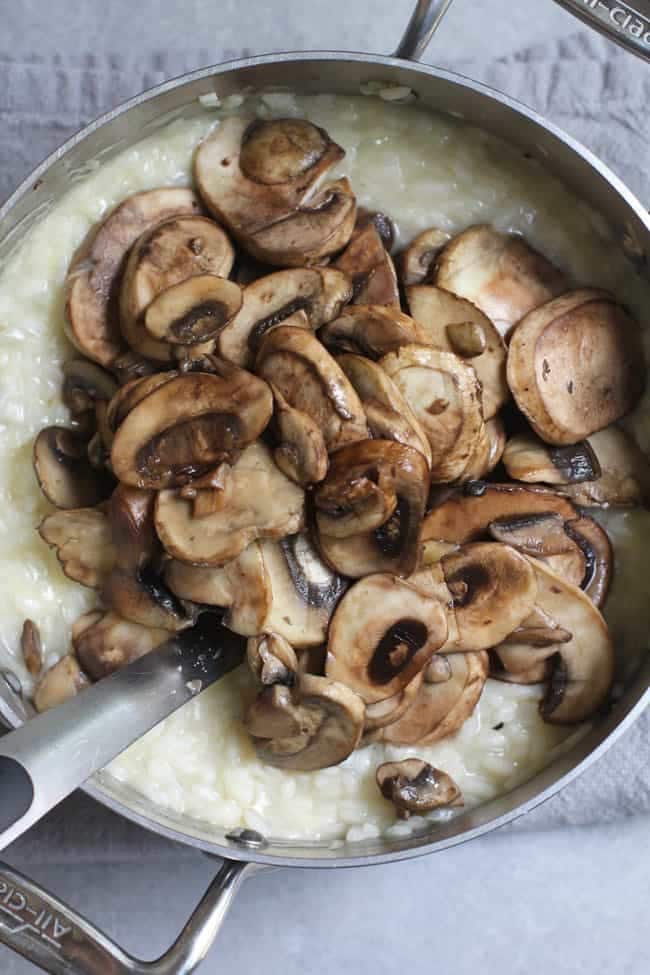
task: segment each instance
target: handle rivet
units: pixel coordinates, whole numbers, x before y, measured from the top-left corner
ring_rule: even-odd
[[[251,849],[257,849],[262,848],[268,844],[264,836],[255,830],[239,827],[226,834],[226,839],[241,846]]]

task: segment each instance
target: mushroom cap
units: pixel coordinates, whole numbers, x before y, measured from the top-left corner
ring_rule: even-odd
[[[521,321],[513,333],[508,352],[507,372],[509,385],[519,408],[542,439],[553,445],[574,444],[614,422],[628,412],[637,403],[645,384],[644,354],[638,325],[616,301],[605,292],[593,289],[584,289],[568,293],[534,310]]]
[[[34,706],[39,713],[58,706],[77,694],[89,685],[89,681],[73,655],[69,654],[64,656],[48,670],[42,676],[34,692]]]
[[[333,268],[305,268],[301,267],[281,270],[261,277],[246,286],[243,291],[241,309],[219,335],[219,353],[226,359],[242,366],[251,367],[262,339],[267,332],[283,323],[315,330],[337,316],[352,296],[352,284],[347,274]]]
[[[503,336],[507,337],[513,326],[530,311],[566,291],[566,280],[563,274],[544,257],[532,248],[519,236],[503,234],[486,225],[478,225],[469,228],[458,235],[444,248],[436,263],[435,284],[471,301],[487,315]]]
[[[353,293],[353,304],[388,306],[400,311],[400,301],[398,284],[394,264],[375,225],[371,222],[363,222],[360,227],[357,220],[357,225],[345,249],[336,259],[334,266],[348,275],[352,279]]]
[[[378,305],[353,304],[349,306],[335,319],[324,326],[319,332],[319,337],[322,343],[333,352],[351,352],[376,360],[398,349],[402,346],[416,343],[427,344],[426,332],[411,318],[397,309]]]
[[[383,796],[392,802],[401,818],[407,818],[412,814],[422,814],[443,806],[462,804],[461,791],[451,777],[446,773],[417,758],[410,758],[402,761],[385,763],[378,767],[376,773],[377,784]]]
[[[347,686],[327,677],[301,674],[292,689],[276,684],[263,690],[247,713],[245,724],[254,738],[258,757],[264,762],[280,768],[309,771],[339,764],[349,756],[359,743],[363,728],[364,702]]]
[[[275,463],[284,474],[298,484],[305,486],[322,481],[326,475],[328,467],[328,454],[324,438],[317,423],[305,413],[293,408],[285,399],[277,388],[272,387],[275,401],[274,426],[278,442],[274,450]]]
[[[78,633],[73,635],[72,643],[78,659],[84,669],[94,680],[98,680],[141,657],[169,639],[169,630],[152,628],[126,620],[113,612],[108,612],[93,620]]]
[[[240,309],[242,302],[242,290],[238,284],[213,274],[200,274],[183,280],[159,292],[152,300],[144,311],[143,320],[144,329],[155,340],[177,346],[194,346],[214,341]]]
[[[66,282],[66,318],[71,340],[84,355],[104,366],[112,366],[124,346],[117,317],[111,300],[128,251],[140,235],[166,218],[179,214],[195,215],[200,212],[200,201],[190,189],[174,187],[150,190],[129,197],[113,210],[97,228],[93,228],[77,252],[70,266]]]
[[[484,421],[481,404],[480,388],[475,371],[455,354],[420,345],[407,345],[384,357],[379,363],[400,389],[422,426],[430,442],[433,459],[431,478],[432,482],[450,482],[461,476],[469,461],[483,432]]]
[[[256,363],[256,372],[279,391],[291,406],[310,417],[319,427],[330,452],[348,443],[365,439],[368,435],[365,414],[360,400],[343,372],[314,334],[302,328],[281,325],[267,333],[260,345]]]
[[[448,232],[434,227],[422,232],[407,246],[399,257],[398,264],[399,277],[404,287],[414,285],[423,284],[429,280],[432,275],[436,259],[442,249],[450,241],[451,236]]]
[[[437,348],[454,353],[471,365],[481,385],[482,407],[485,420],[494,417],[510,397],[506,376],[506,346],[499,332],[490,320],[472,303],[441,288],[429,285],[415,285],[407,289],[407,298],[411,315],[426,332],[427,342]]]
[[[376,703],[401,692],[424,667],[445,641],[448,632],[445,608],[439,600],[426,595],[406,582],[388,574],[379,574],[364,578],[351,587],[338,605],[330,624],[326,670],[327,676],[340,681],[360,695],[366,704]]]
[[[486,650],[499,644],[529,616],[535,604],[536,594],[535,576],[528,559],[509,546],[496,543],[473,543],[465,546],[456,552],[443,556],[441,563],[445,580],[454,601],[454,615],[459,634],[452,642],[445,645],[444,652]]]
[[[221,374],[189,373],[170,380],[150,393],[130,411],[116,432],[111,451],[111,461],[114,472],[121,481],[136,487],[159,489],[181,485],[250,443],[264,430],[272,414],[272,394],[267,384],[251,374],[223,362]]]
[[[56,555],[66,576],[90,588],[100,588],[115,564],[117,553],[106,512],[98,508],[63,509],[46,516],[39,527],[39,534],[47,544],[56,549]]]
[[[110,493],[114,482],[108,472],[99,470],[92,466],[88,457],[87,442],[72,430],[59,426],[52,426],[42,429],[36,438],[33,449],[33,464],[40,487],[47,500],[60,509],[70,509],[92,507],[105,499]]]

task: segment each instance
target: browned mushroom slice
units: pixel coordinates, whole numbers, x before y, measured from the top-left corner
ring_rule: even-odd
[[[552,659],[552,671],[549,686],[541,706],[542,715],[546,721],[559,724],[572,724],[586,720],[598,711],[606,701],[613,681],[615,659],[612,642],[606,624],[598,610],[582,591],[564,580],[540,561],[531,560],[537,583],[537,604],[564,629],[572,634],[571,640],[557,646],[557,653]]]
[[[159,292],[145,310],[143,320],[144,327],[150,336],[159,341],[180,346],[192,346],[213,341],[237,313],[242,305],[242,290],[235,282],[210,274],[203,274],[188,278]]]
[[[41,430],[34,443],[33,454],[34,469],[41,489],[48,500],[59,509],[70,509],[95,506],[110,494],[114,482],[108,472],[95,469],[89,461],[86,441],[71,430],[58,426],[52,426]]]
[[[426,344],[427,340],[426,333],[413,319],[398,310],[375,305],[354,305],[348,307],[339,317],[323,327],[318,334],[320,339],[332,352],[352,352],[375,360],[405,345],[416,343]]]
[[[242,366],[251,367],[261,341],[268,331],[283,323],[315,330],[338,315],[352,295],[352,285],[349,277],[341,271],[329,268],[290,268],[259,278],[244,289],[241,310],[219,336],[219,352],[225,358]]]
[[[351,353],[338,356],[337,361],[357,393],[364,407],[370,431],[374,438],[385,440],[393,440],[419,450],[431,466],[431,448],[424,430],[397,386],[379,365],[365,357]]]
[[[234,261],[234,250],[228,237],[221,227],[208,218],[196,216],[175,216],[159,223],[140,236],[130,251],[120,287],[120,322],[124,337],[134,351],[152,360],[166,362],[174,359],[174,350],[164,341],[154,339],[144,326],[142,316],[149,305],[162,292],[196,275],[214,275],[227,278]]]
[[[359,694],[367,705],[376,703],[401,692],[425,666],[446,639],[448,630],[445,609],[441,602],[426,595],[406,582],[388,574],[379,574],[365,578],[353,585],[340,602],[330,624],[326,675],[342,682]]]
[[[518,684],[526,686],[545,683],[550,676],[551,666],[548,658],[543,659],[527,668],[514,673],[508,669],[507,663],[500,659],[500,653],[491,653],[491,663],[489,676],[493,679],[507,683]]]
[[[108,404],[106,418],[106,422],[110,430],[114,433],[130,411],[147,396],[165,383],[179,375],[178,371],[170,370],[148,376],[132,378],[119,388]]]
[[[548,443],[556,445],[572,445],[614,422],[628,412],[637,403],[645,384],[644,356],[639,326],[615,300],[605,292],[591,288],[571,292],[545,304],[528,314],[517,326],[509,347],[507,368],[508,382],[518,406],[540,437]]]
[[[203,473],[257,438],[267,425],[272,413],[272,395],[268,385],[250,373],[224,362],[220,374],[189,373],[166,382],[140,401],[128,414],[117,430],[111,450],[111,461],[116,477],[131,486],[157,489],[180,485]]]
[[[108,505],[108,528],[115,552],[115,560],[118,567],[127,571],[136,572],[151,561],[157,546],[157,540],[153,520],[155,495],[153,491],[130,487],[120,483],[113,493]]]
[[[430,228],[417,236],[405,249],[399,257],[398,266],[399,277],[405,287],[426,283],[432,275],[436,259],[442,249],[451,240],[451,234],[439,228]]]
[[[305,486],[322,481],[326,475],[328,467],[328,453],[322,433],[318,425],[310,416],[292,407],[274,386],[273,390],[275,405],[274,422],[278,443],[274,450],[274,458],[277,465],[284,474],[298,484]]]
[[[96,508],[84,508],[57,511],[45,518],[39,528],[40,535],[47,544],[56,549],[56,554],[64,572],[68,577],[90,588],[100,588],[113,567],[116,559],[116,550],[112,537],[108,518],[105,512]]]
[[[98,680],[141,657],[169,639],[169,630],[151,628],[126,620],[114,612],[106,612],[92,622],[73,638],[73,646],[80,663],[88,675],[94,680]]]
[[[474,370],[454,354],[418,345],[408,345],[384,357],[379,363],[398,386],[426,432],[432,451],[433,460],[431,472],[431,482],[448,482],[460,477],[470,461],[483,431],[484,424],[480,395],[480,387]]]
[[[401,745],[432,744],[457,732],[472,714],[481,696],[488,674],[488,654],[483,652],[475,653],[452,654],[447,658],[451,669],[451,678],[442,682],[429,680],[427,674],[418,694],[412,705],[400,719],[380,732],[379,739],[387,743]]]
[[[26,619],[23,624],[20,642],[23,659],[29,673],[33,676],[37,676],[40,672],[42,668],[43,658],[43,650],[39,627],[30,619]]]
[[[115,567],[107,577],[102,588],[102,599],[105,606],[127,620],[147,627],[175,632],[193,625],[198,617],[198,610],[191,604],[177,598],[152,566],[146,566],[135,572],[129,572]]]
[[[302,674],[293,688],[277,684],[263,690],[246,715],[245,724],[254,739],[258,755],[263,762],[282,768],[309,771],[336,765],[345,760],[357,746],[362,734],[364,715],[363,701],[345,685],[325,677]]]
[[[508,440],[503,456],[504,465],[509,476],[515,480],[531,483],[540,483],[564,485],[596,480],[601,474],[600,465],[589,441],[558,447],[549,446],[532,434],[519,434]]]
[[[585,574],[579,585],[599,609],[604,603],[608,595],[612,577],[614,562],[614,555],[611,543],[606,532],[596,521],[586,515],[565,524],[565,530],[581,549],[585,558]],[[554,564],[550,563],[552,569]]]
[[[499,644],[529,616],[535,604],[536,590],[535,575],[527,558],[509,546],[495,543],[473,543],[443,557],[441,563],[445,580],[453,599],[453,609],[458,635],[445,645],[444,652],[486,650]]]
[[[363,407],[356,393],[339,366],[314,335],[305,329],[282,325],[272,330],[263,339],[257,356],[256,371],[277,389],[291,406],[310,417],[320,428],[328,451],[333,451],[347,443],[365,439],[368,433]]]
[[[402,761],[385,763],[378,767],[376,774],[377,784],[383,796],[393,803],[399,818],[408,819],[412,814],[421,815],[441,807],[462,805],[461,791],[451,777],[446,773],[417,758],[410,758]]]
[[[84,414],[95,409],[96,404],[110,401],[117,390],[117,384],[113,376],[96,364],[85,359],[74,358],[63,363],[63,368],[64,381],[62,391],[62,399],[74,418],[78,419]]]
[[[387,306],[400,310],[400,299],[396,274],[392,259],[385,248],[378,231],[372,222],[356,228],[346,248],[336,260],[334,266],[347,274],[352,279],[354,304]]]
[[[280,538],[297,532],[302,528],[304,517],[304,492],[284,475],[276,466],[268,448],[259,442],[246,448],[233,466],[230,477],[229,502],[224,508],[199,519],[194,518],[192,502],[183,498],[177,490],[163,490],[158,494],[155,510],[155,524],[158,535],[168,554],[177,559],[199,565],[221,565],[234,558],[249,544],[259,538]]]
[[[481,384],[482,405],[485,420],[495,416],[509,398],[510,394],[506,378],[506,349],[504,341],[496,328],[486,315],[470,302],[438,287],[423,285],[418,285],[407,288],[407,298],[411,315],[426,332],[427,342],[437,348],[454,353],[471,364]]]
[[[428,490],[428,468],[423,455],[418,450],[392,441],[366,440],[340,449],[332,456],[327,477],[314,493],[319,546],[327,561],[345,576],[358,577],[372,572],[391,571],[398,575],[408,575],[414,570],[419,554],[419,536]]]
[[[498,416],[487,421],[484,425],[478,441],[465,469],[458,479],[462,482],[480,481],[495,469],[501,460],[506,444],[506,436],[503,424]]]
[[[628,434],[615,426],[611,426],[590,436],[587,442],[597,460],[600,474],[596,479],[562,486],[560,490],[572,499],[576,504],[588,506],[598,505],[611,506],[647,505],[650,499],[650,464],[646,455]]]
[[[393,696],[371,704],[366,705],[364,732],[367,735],[395,722],[405,714],[417,696],[424,678],[426,668],[422,669],[404,689]]]
[[[386,250],[390,253],[394,247],[398,233],[395,223],[390,216],[385,213],[380,211],[370,210],[363,207],[358,207],[355,230],[361,230],[370,225],[374,226],[379,235],[381,241]]]
[[[34,693],[34,706],[39,713],[58,706],[77,694],[88,686],[89,682],[74,656],[68,654],[62,658],[42,676]]]
[[[247,661],[251,671],[262,685],[268,686],[278,684],[290,686],[295,682],[298,671],[298,661],[294,649],[283,637],[273,633],[264,633],[250,638],[247,642]]]
[[[98,227],[92,230],[75,255],[69,270],[66,282],[67,295],[66,316],[71,338],[76,347],[91,359],[105,366],[111,366],[123,349],[123,342],[113,300],[116,284],[121,273],[125,256],[138,237],[154,225],[173,215],[199,214],[200,203],[192,191],[182,188],[162,188],[136,194],[121,203]]]
[[[567,286],[565,276],[545,258],[518,236],[499,233],[490,226],[480,225],[471,227],[454,238],[443,250],[437,261],[434,283],[443,288],[471,301],[487,315],[505,338],[513,327],[527,313],[565,291]]]

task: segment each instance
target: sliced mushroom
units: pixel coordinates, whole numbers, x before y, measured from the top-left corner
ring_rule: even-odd
[[[441,602],[426,595],[406,582],[388,574],[378,574],[363,579],[353,585],[340,602],[330,624],[326,676],[342,682],[359,694],[366,704],[374,704],[401,692],[425,666],[446,640],[448,629],[445,609]]]
[[[219,352],[225,358],[241,366],[251,367],[262,339],[271,329],[283,323],[315,330],[337,316],[352,296],[352,284],[347,274],[331,268],[292,268],[265,275],[244,288],[241,310],[221,333],[219,339]]]
[[[325,676],[325,670],[327,650],[325,645],[321,645],[302,649],[298,658],[298,669],[299,673],[311,674],[315,676]]]
[[[507,337],[513,326],[529,312],[567,290],[566,277],[544,257],[532,248],[519,236],[503,234],[486,225],[478,225],[468,229],[454,238],[444,249],[437,260],[434,278],[435,284],[471,301],[483,311],[496,326],[502,336]]]
[[[462,805],[461,791],[451,777],[446,773],[417,758],[411,758],[402,761],[385,763],[378,767],[376,774],[377,784],[383,796],[393,803],[399,818],[408,819],[412,814],[421,815],[440,807]]]
[[[106,471],[99,471],[92,466],[88,458],[86,441],[67,428],[55,426],[42,429],[34,442],[33,455],[34,468],[41,489],[48,500],[59,509],[91,507],[104,500],[110,493],[114,482]]]
[[[423,285],[407,287],[407,297],[411,315],[427,333],[427,342],[437,348],[454,353],[471,365],[480,381],[483,412],[486,420],[494,417],[509,398],[510,394],[506,378],[506,349],[504,341],[496,328],[486,315],[470,302],[438,287]]]
[[[120,483],[113,493],[108,505],[108,529],[113,545],[116,565],[121,569],[135,573],[151,561],[157,547],[157,541],[153,519],[155,496],[153,491],[130,487]]]
[[[148,653],[167,640],[170,635],[168,629],[155,629],[126,620],[114,612],[106,612],[83,628],[81,632],[73,636],[73,646],[78,659],[84,670],[93,680],[99,680]]]
[[[587,442],[597,461],[600,475],[595,479],[578,483],[572,483],[559,489],[579,505],[591,506],[595,505],[610,506],[647,505],[650,500],[650,464],[646,455],[628,434],[615,426],[611,426],[590,436]]]
[[[486,477],[500,463],[506,444],[506,433],[502,422],[498,416],[487,421],[484,425],[480,436],[465,469],[458,479],[462,482],[479,481]]]
[[[73,655],[65,655],[43,675],[34,693],[34,706],[39,713],[43,712],[58,706],[77,694],[88,686],[89,682]]]
[[[542,715],[546,721],[559,724],[572,724],[586,720],[598,711],[606,701],[613,681],[615,660],[612,642],[606,624],[598,610],[582,591],[564,580],[541,562],[531,560],[537,583],[537,604],[564,629],[572,634],[571,640],[557,646],[557,653],[552,659],[552,671],[548,688],[541,706]]]
[[[353,304],[388,306],[400,311],[400,298],[395,267],[375,225],[371,222],[355,229],[345,249],[335,261],[334,266],[347,274],[353,282]]]
[[[400,256],[398,264],[399,277],[405,287],[422,284],[430,280],[439,253],[451,239],[451,234],[439,228],[430,228],[417,236],[405,249]]]
[[[298,484],[305,486],[322,481],[326,475],[328,467],[328,455],[324,438],[318,425],[310,416],[290,406],[279,390],[273,387],[275,406],[274,422],[278,443],[274,450],[274,458],[277,465],[284,474]]]
[[[42,642],[38,626],[30,619],[26,619],[23,624],[20,642],[23,659],[29,673],[33,676],[37,676],[40,672],[42,668],[43,658],[43,653]]]
[[[123,384],[128,382],[133,379],[146,377],[154,374],[159,367],[159,363],[154,363],[131,350],[127,350],[119,355],[114,361],[111,368],[119,383]]]
[[[370,431],[374,438],[385,440],[393,440],[419,450],[424,456],[430,467],[432,461],[431,448],[424,430],[397,386],[379,365],[365,357],[351,353],[338,356],[337,361],[357,393],[364,407]]]
[[[343,574],[356,577],[373,572],[390,571],[398,575],[408,575],[413,571],[418,560],[420,531],[428,490],[428,469],[424,456],[418,450],[392,441],[366,440],[340,449],[332,457],[327,477],[314,493],[315,516],[319,546],[327,561]]]
[[[569,536],[581,549],[585,559],[585,574],[579,585],[597,607],[602,607],[608,595],[612,577],[614,562],[614,555],[610,540],[604,529],[590,517],[585,515],[577,519],[566,523],[565,530]],[[550,566],[554,568],[553,562],[549,562]]]
[[[376,739],[395,745],[432,744],[457,732],[472,714],[481,696],[488,674],[488,654],[483,652],[475,653],[452,654],[447,658],[451,671],[451,677],[445,681],[431,681],[425,672],[425,679],[413,704],[398,721],[381,730]]]
[[[148,395],[172,379],[177,378],[180,372],[173,370],[142,377],[134,377],[121,386],[110,401],[107,408],[106,421],[109,428],[113,434],[121,424],[129,412]]]
[[[369,225],[373,225],[379,235],[382,244],[389,253],[393,250],[398,234],[397,228],[392,218],[385,213],[380,211],[370,210],[363,207],[358,207],[355,229],[360,231]]]
[[[73,417],[78,418],[89,411],[94,410],[97,403],[109,401],[117,390],[117,384],[114,378],[105,370],[98,365],[85,359],[75,358],[64,362],[62,369],[64,377],[62,392],[62,398]]]
[[[357,746],[362,734],[364,715],[363,701],[345,685],[325,677],[301,674],[293,689],[277,684],[263,690],[247,713],[245,725],[254,738],[258,756],[264,762],[277,767],[305,771],[320,769],[339,764],[347,758]]]
[[[196,196],[189,189],[173,187],[157,189],[135,194],[124,201],[110,213],[98,227],[92,229],[78,250],[70,266],[66,282],[67,297],[66,316],[71,340],[84,355],[104,366],[111,366],[120,354],[123,346],[114,298],[126,255],[139,236],[159,222],[174,215],[192,215],[200,213],[200,205]]]
[[[544,659],[525,670],[514,673],[509,670],[504,662],[500,660],[500,654],[496,653],[491,653],[491,663],[489,676],[493,679],[508,683],[524,685],[525,686],[545,683],[550,674],[550,664],[548,659]]]
[[[115,564],[117,553],[107,515],[103,510],[96,508],[83,508],[57,511],[47,516],[42,522],[39,528],[39,533],[45,542],[56,550],[57,557],[66,576],[90,588],[100,588]]]
[[[120,317],[122,332],[130,347],[139,354],[156,361],[166,362],[173,359],[174,353],[166,341],[154,339],[144,326],[142,316],[152,301],[164,291],[196,275],[214,275],[227,278],[234,261],[234,250],[228,236],[219,225],[206,217],[178,215],[160,222],[139,237],[129,253],[120,289]]]
[[[631,410],[638,400],[645,385],[644,357],[639,326],[615,300],[605,292],[593,289],[584,289],[566,294],[537,308],[522,320],[513,334],[508,353],[507,373],[509,385],[518,406],[538,435],[549,444],[572,445],[614,422]]]
[[[531,483],[541,483],[559,485],[573,484],[597,480],[601,475],[601,468],[593,449],[588,441],[565,446],[555,447],[549,446],[532,434],[519,434],[508,440],[503,456],[504,465],[509,476],[515,480]]]
[[[272,395],[268,385],[250,373],[224,362],[220,374],[191,373],[169,380],[149,394],[130,411],[116,432],[111,452],[111,463],[116,476],[123,482],[135,487],[158,489],[180,485],[205,472],[237,450],[254,441],[267,425],[272,412]]]
[[[408,710],[417,696],[424,678],[426,668],[423,668],[406,686],[403,690],[388,698],[366,705],[364,732],[367,735],[395,722]]]
[[[108,575],[102,588],[102,599],[105,605],[126,620],[154,629],[163,629],[174,632],[184,629],[194,624],[198,616],[198,611],[190,604],[177,598],[152,566],[146,566],[135,572],[129,572],[115,567]]]
[[[188,278],[159,292],[147,307],[143,317],[143,325],[148,334],[158,341],[180,346],[193,346],[213,342],[238,312],[242,303],[242,291],[237,283],[208,273]]]
[[[484,423],[481,405],[479,384],[474,370],[454,354],[418,345],[408,345],[384,357],[379,363],[398,386],[426,432],[432,449],[433,463],[431,471],[431,482],[448,482],[460,477],[470,461],[483,431]]]
[[[340,316],[323,327],[319,333],[320,340],[333,352],[351,352],[376,360],[402,346],[416,343],[427,344],[426,333],[413,319],[396,309],[375,305],[350,305]]]
[[[441,563],[446,584],[453,598],[453,611],[458,634],[445,645],[444,652],[486,650],[497,645],[508,636],[529,616],[535,604],[536,592],[535,575],[527,558],[507,545],[492,543],[473,543],[443,557]]]
[[[295,682],[298,671],[298,661],[294,649],[284,638],[272,633],[265,633],[250,638],[247,643],[247,662],[252,672],[261,684],[267,686],[278,684],[290,686]]]
[[[172,557],[198,565],[221,565],[234,558],[249,544],[259,538],[280,538],[297,532],[302,528],[304,517],[304,492],[284,475],[275,464],[269,449],[259,442],[247,447],[232,467],[229,502],[225,508],[197,520],[193,514],[192,502],[183,498],[177,490],[162,490],[157,497],[155,511],[156,531],[165,549]]]
[[[320,428],[329,452],[349,443],[365,439],[368,435],[364,411],[359,398],[339,366],[314,335],[305,329],[288,326],[279,326],[267,334],[261,343],[256,362],[256,372],[274,386],[291,406],[310,417]]]

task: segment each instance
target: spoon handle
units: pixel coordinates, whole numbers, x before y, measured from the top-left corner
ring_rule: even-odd
[[[157,649],[90,687],[63,704],[32,719],[0,740],[0,850],[4,849],[63,799],[155,725],[242,661],[242,641],[211,620],[211,632],[207,630],[202,618],[195,628],[177,635]]]

